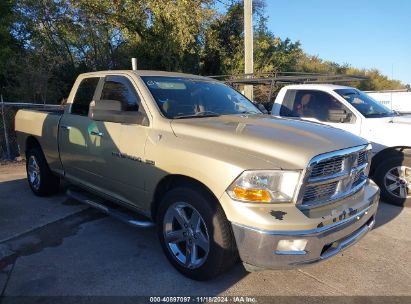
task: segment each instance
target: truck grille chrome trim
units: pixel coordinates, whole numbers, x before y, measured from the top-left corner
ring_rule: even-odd
[[[304,178],[297,201],[297,205],[301,208],[310,208],[324,205],[344,198],[353,194],[361,189],[366,184],[371,158],[371,147],[364,145],[356,147],[337,151],[316,156],[310,162],[305,172]]]
[[[343,156],[337,156],[325,161],[318,163],[312,170],[310,177],[312,178],[316,178],[335,174],[342,171],[342,169],[344,158]]]

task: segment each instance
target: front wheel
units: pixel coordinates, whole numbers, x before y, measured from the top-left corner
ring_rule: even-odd
[[[177,188],[168,192],[163,199],[160,205],[158,216],[158,234],[163,249],[168,259],[175,268],[183,274],[188,277],[195,280],[207,280],[215,277],[227,270],[235,264],[238,259],[238,255],[233,234],[229,223],[221,207],[212,196],[204,192],[198,190],[187,188]]]
[[[381,190],[382,199],[388,203],[400,206],[411,203],[411,156],[406,154],[399,156],[389,157],[376,168],[375,175],[375,180]]]

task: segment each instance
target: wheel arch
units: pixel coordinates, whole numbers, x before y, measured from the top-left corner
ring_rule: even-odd
[[[411,147],[405,146],[398,146],[394,147],[389,147],[382,150],[373,156],[370,171],[370,176],[373,176],[377,168],[382,161],[388,157],[391,156],[393,157],[398,156],[400,157],[406,154],[411,156]]]
[[[41,152],[42,150],[41,146],[39,142],[34,136],[30,135],[31,136],[28,136],[25,142],[25,152],[24,150],[26,157],[28,152],[28,151],[33,148],[40,148]]]
[[[156,187],[154,192],[153,201],[151,205],[151,218],[156,222],[156,217],[159,205],[163,196],[170,190],[179,187],[187,187],[199,190],[204,194],[215,200],[219,204],[218,198],[215,195],[210,188],[200,181],[194,178],[185,175],[175,174],[171,174],[162,178]]]

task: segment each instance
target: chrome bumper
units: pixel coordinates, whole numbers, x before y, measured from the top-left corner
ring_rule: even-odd
[[[372,203],[366,208],[354,215],[345,219],[329,225],[314,229],[309,230],[289,231],[269,231],[252,228],[233,223],[232,226],[240,256],[244,264],[247,266],[266,269],[279,269],[300,267],[304,265],[315,263],[330,258],[360,240],[365,234],[371,230],[375,222],[375,215],[377,210],[379,198],[379,191],[371,199]],[[304,251],[276,251],[279,240],[292,240],[294,239],[305,239],[308,241]]]

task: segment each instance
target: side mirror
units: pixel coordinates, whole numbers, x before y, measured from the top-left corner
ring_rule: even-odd
[[[269,114],[269,112],[264,105],[260,103],[257,103],[255,104],[258,109],[265,114]]]
[[[349,122],[351,119],[351,113],[347,113],[346,110],[342,109],[330,109],[328,112],[328,120],[329,122],[342,123]]]
[[[117,123],[134,124],[138,124],[148,126],[148,119],[146,115],[138,111],[122,111],[122,102],[115,100],[98,100],[90,102],[89,111],[89,118],[96,121],[113,122]]]

